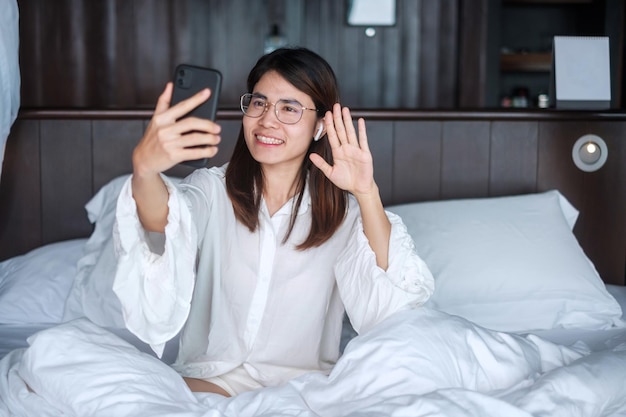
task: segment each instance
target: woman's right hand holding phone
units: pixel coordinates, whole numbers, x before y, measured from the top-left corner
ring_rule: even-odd
[[[170,107],[173,85],[170,81],[158,99],[154,114],[142,138],[134,150],[132,157],[133,167],[132,190],[139,218],[144,228],[149,231],[163,232],[167,222],[169,193],[159,174],[184,161],[213,157],[218,151],[221,127],[211,120],[194,117],[183,117],[210,97],[210,91],[206,89],[175,105]]]
[[[217,155],[221,129],[219,124],[210,120],[193,117],[183,117],[210,97],[210,89],[204,89],[190,98],[170,107],[173,85],[170,81],[158,99],[153,116],[141,140],[136,147],[133,153],[133,169],[136,176],[150,176],[165,171],[183,161],[210,158]]]

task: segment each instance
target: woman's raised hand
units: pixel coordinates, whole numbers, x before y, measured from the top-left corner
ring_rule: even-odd
[[[142,138],[133,152],[133,166],[135,175],[149,175],[162,172],[183,161],[214,157],[217,154],[221,128],[218,124],[210,120],[193,117],[181,118],[209,98],[211,92],[207,89],[200,92],[190,98],[170,107],[173,85],[170,81],[158,99],[153,116]]]
[[[333,107],[332,112],[328,111],[324,118],[324,122],[333,157],[333,165],[328,164],[319,154],[311,154],[310,159],[326,176],[333,183],[338,187],[354,194],[357,198],[372,193],[379,193],[373,177],[373,159],[368,145],[365,121],[361,117],[358,121],[358,136],[355,130],[350,112],[346,106],[342,108],[338,102]]]

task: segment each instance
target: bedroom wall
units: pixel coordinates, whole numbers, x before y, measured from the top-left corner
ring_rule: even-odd
[[[344,103],[353,107],[382,108],[432,108],[481,107],[484,65],[485,30],[481,28],[486,0],[472,0],[471,5],[455,0],[398,0],[397,25],[378,29],[375,37],[367,37],[363,27],[350,27],[345,24],[345,0],[266,0],[262,1],[230,0],[19,0],[21,24],[21,61],[23,76],[23,106],[27,108],[151,108],[177,63],[186,62],[215,67],[225,73],[221,108],[237,108],[239,95],[244,91],[247,73],[263,52],[264,40],[274,22],[279,24],[289,43],[308,47],[323,55],[336,70],[342,89]]]
[[[363,29],[344,25],[344,2],[335,0],[97,0],[19,0],[23,111],[9,138],[0,191],[0,260],[46,243],[90,233],[83,206],[96,189],[114,176],[130,170],[130,152],[143,129],[155,100],[176,63],[184,60],[220,68],[227,74],[220,108],[235,108],[247,71],[262,51],[262,42],[273,21],[281,22],[290,42],[308,46],[324,55],[337,70],[345,102],[368,119],[368,129],[376,140],[376,173],[386,203],[523,193],[552,188],[561,188],[583,213],[575,231],[608,282],[624,283],[626,244],[626,156],[624,152],[624,115],[616,113],[508,112],[422,112],[415,109],[482,108],[487,78],[487,0],[398,0],[398,25],[380,30],[375,38],[365,38]],[[595,130],[610,138],[611,160],[599,173],[584,174],[574,168],[570,158],[573,141],[581,135]],[[225,110],[219,114],[233,138],[238,128],[238,114]],[[224,150],[215,163],[222,163],[230,152]]]
[[[374,108],[473,109],[499,106],[503,94],[511,94],[510,87],[523,86],[546,89],[549,72],[545,69],[508,71],[501,68],[501,50],[515,44],[525,50],[536,48],[533,39],[539,38],[548,45],[552,35],[610,35],[614,108],[624,108],[626,66],[624,65],[626,8],[622,0],[569,1],[555,0],[506,1],[496,0],[397,0],[397,25],[390,27],[378,27],[376,36],[367,38],[363,27],[346,26],[345,0],[264,0],[260,1],[232,0],[19,0],[24,107],[119,108],[150,108],[177,63],[184,61],[216,67],[226,73],[222,108],[236,108],[247,71],[263,51],[263,43],[273,23],[279,24],[289,43],[306,46],[325,56],[336,70],[343,89],[343,101],[351,107]],[[505,13],[511,9],[524,9],[523,18]],[[513,31],[513,37],[504,34]]]

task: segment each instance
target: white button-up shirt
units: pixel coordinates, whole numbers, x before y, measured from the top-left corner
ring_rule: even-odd
[[[130,180],[125,184],[118,201],[116,226],[114,232],[119,263],[113,289],[121,301],[126,327],[160,354],[166,341],[174,337],[182,329],[178,358],[173,366],[184,376],[206,378],[222,375],[242,365],[251,376],[263,385],[276,385],[309,371],[328,372],[338,358],[343,314],[346,310],[356,332],[363,332],[396,311],[424,304],[433,292],[433,276],[415,251],[413,242],[400,218],[392,213],[387,213],[392,225],[388,270],[384,271],[376,265],[375,256],[363,232],[360,211],[355,199],[351,195],[346,218],[334,235],[321,246],[301,251],[294,248],[308,236],[311,219],[310,195],[307,188],[291,235],[287,243],[282,242],[288,228],[292,206],[291,201],[270,217],[264,202],[259,213],[260,227],[253,233],[237,221],[226,191],[224,176],[225,167],[197,170],[178,186],[165,179],[169,192],[169,209],[164,248],[154,249],[137,216]]]

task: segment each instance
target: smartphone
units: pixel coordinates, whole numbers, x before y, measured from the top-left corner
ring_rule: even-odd
[[[193,116],[206,119],[215,120],[218,106],[218,103],[222,80],[222,76],[221,72],[215,69],[186,64],[181,64],[176,67],[173,78],[173,91],[171,103],[172,106],[183,100],[189,98],[206,87],[212,91],[209,99],[194,109],[183,117]],[[196,168],[206,167],[210,158],[201,159],[182,162]]]

